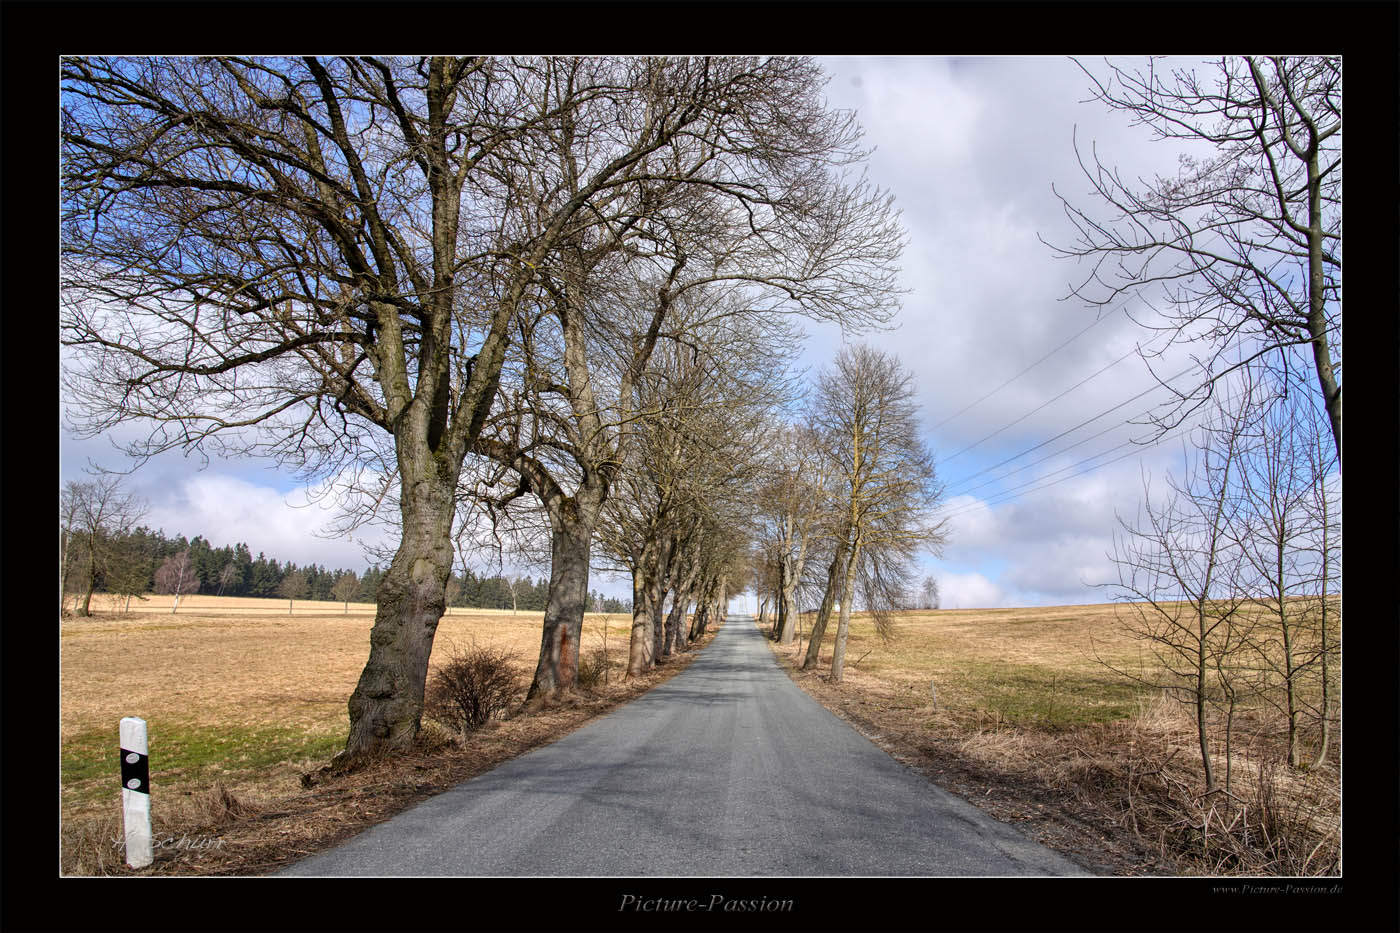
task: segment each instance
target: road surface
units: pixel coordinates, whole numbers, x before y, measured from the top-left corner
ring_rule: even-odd
[[[628,704],[556,742],[518,757],[367,830],[345,844],[301,861],[279,874],[307,876],[993,876],[1089,874],[1086,870],[941,789],[896,760],[806,695],[780,669],[750,616],[733,616],[686,670]]]

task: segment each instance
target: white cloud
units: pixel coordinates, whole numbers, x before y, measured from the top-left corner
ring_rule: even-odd
[[[231,476],[203,472],[190,477],[151,508],[148,523],[164,530],[167,535],[203,536],[215,546],[245,542],[254,554],[261,552],[284,561],[359,570],[368,563],[358,543],[344,538],[327,539],[319,536],[334,517],[334,512],[319,504],[307,505],[304,493],[283,494],[276,489]]]
[[[1004,591],[996,584],[980,573],[948,573],[939,575],[940,603],[942,608],[949,609],[996,608],[1008,605]]]

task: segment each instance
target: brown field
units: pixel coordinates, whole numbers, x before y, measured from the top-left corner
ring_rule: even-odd
[[[828,631],[817,671],[799,672],[806,641],[773,650],[798,685],[902,760],[1002,819],[1018,822],[1047,844],[1079,854],[1109,873],[1333,875],[1339,871],[1339,786],[1340,724],[1334,718],[1328,760],[1321,768],[1292,770],[1283,765],[1283,717],[1263,701],[1241,702],[1234,713],[1230,756],[1218,740],[1211,749],[1218,775],[1230,767],[1230,794],[1201,799],[1203,770],[1191,711],[1169,695],[1114,671],[1151,678],[1157,668],[1153,657],[1115,621],[1121,606],[1086,606],[900,613],[889,642],[880,640],[868,616],[853,617],[842,683],[827,679],[835,631]],[[1318,726],[1305,716],[1302,745],[1304,761],[1311,762],[1317,748]],[[1304,694],[1315,702],[1316,684],[1309,684]],[[1216,735],[1223,733],[1219,715],[1211,722]]]
[[[60,754],[64,873],[87,874],[125,870],[109,842],[120,834],[120,790],[115,771],[118,722],[124,715],[144,717],[149,728],[153,823],[179,838],[195,830],[227,837],[235,817],[261,811],[288,811],[288,799],[319,806],[302,785],[302,776],[320,767],[341,747],[348,730],[347,701],[367,658],[373,607],[324,603],[297,603],[289,615],[286,602],[197,596],[183,599],[177,613],[170,614],[170,597],[153,597],[132,613],[111,612],[94,598],[95,617],[64,619],[60,625]],[[425,729],[425,759],[416,765],[450,783],[565,733],[684,667],[682,659],[628,684],[622,682],[631,616],[590,614],[585,617],[583,655],[593,659],[607,641],[607,681],[564,708],[493,722],[464,744],[436,728]],[[437,666],[455,647],[488,646],[509,651],[515,659],[522,697],[539,652],[542,613],[455,609],[440,622],[431,663]],[[151,871],[235,871],[275,857],[254,846],[256,858],[234,858],[226,845],[217,854],[186,849],[160,856]],[[382,790],[356,796],[366,819],[387,814],[403,799],[402,787],[386,795]],[[322,843],[326,828],[302,812],[291,831],[311,850]],[[355,821],[338,811],[321,820],[347,825]],[[343,791],[368,779],[354,776],[338,782]],[[427,791],[423,773],[409,786]]]

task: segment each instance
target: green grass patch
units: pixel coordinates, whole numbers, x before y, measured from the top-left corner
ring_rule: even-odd
[[[972,700],[973,705],[997,713],[1010,723],[1045,726],[1065,726],[1113,721],[1126,718],[1135,712],[1139,699],[1151,693],[1149,689],[1105,676],[1006,662],[965,660],[956,665],[955,676],[961,693]]]
[[[174,786],[245,774],[285,763],[330,758],[344,743],[344,731],[339,725],[308,729],[276,726],[242,729],[202,724],[151,723],[151,781],[153,792],[159,794],[162,784]],[[117,788],[119,775],[118,738],[113,730],[83,732],[64,741],[61,750],[61,780],[63,787],[79,800]]]

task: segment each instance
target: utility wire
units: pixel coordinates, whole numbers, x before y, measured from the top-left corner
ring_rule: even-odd
[[[1174,440],[1188,435],[1197,429],[1200,425],[1192,425],[1170,434],[1165,434],[1152,442],[1140,443],[1130,440],[1124,444],[1120,444],[1080,461],[1072,466],[1053,471],[1041,477],[993,496],[987,500],[965,506],[954,512],[941,515],[942,519],[948,519],[975,511],[981,506],[990,506],[1002,503],[1060,483],[1077,477],[1120,461],[1141,452],[1160,446],[1170,440]],[[1049,477],[1096,459],[1122,447],[1129,443],[1134,444],[1139,450],[1133,450],[1113,459],[1096,465],[1073,475],[1064,477],[1022,492],[1017,491],[1035,483],[1040,482]],[[1167,380],[1165,384],[1171,382],[1190,371],[1190,367]],[[1002,477],[1013,475],[1009,473]],[[1072,427],[1071,431],[1076,429]],[[1072,448],[1064,448],[1067,450]]]
[[[1137,352],[1139,348],[1135,347],[1126,353],[1089,376],[1032,410],[974,443],[956,452],[945,459],[945,463],[978,446],[1057,401],[1063,397]]]
[[[1141,445],[1139,449],[1128,452],[1112,459],[1088,468],[1070,476],[1066,476],[1021,492],[1015,492],[1024,487],[1015,487],[1006,494],[1002,494],[964,507],[956,511],[938,516],[943,520],[947,520],[976,511],[983,506],[989,507],[1016,499],[1089,473],[1190,433],[1195,427],[1174,434],[1166,435],[1152,443]],[[1090,457],[1074,466],[1093,460],[1117,449],[1116,447]],[[1039,482],[1047,477],[1041,477],[1022,486]],[[1065,470],[1061,469],[1045,475],[1049,477]]]
[[[1061,350],[1119,310],[1126,307],[1126,301],[1113,311],[1100,317],[1031,364],[983,396],[933,426],[933,431],[994,395]]]
[[[1002,466],[1043,447],[1139,399],[1153,391],[1171,383],[1190,372],[1196,367],[1192,366],[1186,368],[1164,381],[1157,384],[1118,404],[1064,431],[1045,441],[982,470],[979,475],[983,475]]]
[[[1131,418],[1113,424],[1106,428],[1057,451],[1053,451],[1039,458],[1005,473],[998,477],[993,477],[969,489],[960,490],[959,494],[964,494],[998,481],[1003,480],[1052,458],[1060,455],[1115,430],[1131,422]],[[972,474],[946,487],[944,492],[950,492],[982,475],[987,471]],[[1140,414],[1150,413],[1150,409]]]

